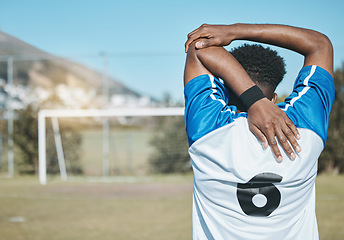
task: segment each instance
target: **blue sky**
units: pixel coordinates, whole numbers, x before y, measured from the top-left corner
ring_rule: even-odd
[[[165,92],[169,92],[175,101],[183,101],[183,86],[182,81],[185,58],[184,47],[187,33],[204,23],[217,24],[229,24],[238,22],[253,23],[275,23],[291,25],[314,29],[324,33],[331,39],[335,50],[335,67],[340,66],[344,61],[344,33],[343,29],[344,17],[344,1],[340,0],[314,1],[304,0],[273,1],[267,0],[255,1],[251,0],[241,1],[219,0],[210,1],[200,0],[196,1],[176,0],[172,1],[150,0],[143,1],[135,0],[120,1],[114,0],[61,0],[57,1],[35,0],[28,1],[22,0],[1,0],[0,29],[33,45],[43,50],[61,57],[67,57],[101,71],[103,67],[100,52],[109,54],[108,72],[110,76],[141,93],[161,98]],[[276,48],[286,61],[288,72],[284,80],[277,90],[278,94],[286,94],[291,91],[293,82],[302,64],[303,58],[299,55],[286,50]],[[243,43],[235,42],[228,49]]]

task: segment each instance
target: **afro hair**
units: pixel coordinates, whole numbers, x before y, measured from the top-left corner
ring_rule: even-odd
[[[286,73],[285,66],[285,62],[283,58],[274,50],[270,49],[269,47],[265,48],[261,45],[257,44],[249,45],[251,44],[245,44],[229,51],[242,66],[254,82],[259,85],[269,87],[273,92],[281,81]]]

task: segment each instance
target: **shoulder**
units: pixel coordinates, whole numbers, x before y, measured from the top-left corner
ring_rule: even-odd
[[[331,74],[329,72],[322,68],[318,66],[314,65],[310,65],[310,66],[303,67],[300,71],[297,77],[295,84],[301,83],[306,86],[314,84],[321,84],[324,82],[330,83],[330,84],[322,87],[329,88],[334,88],[333,78]]]
[[[283,110],[284,110],[297,127],[310,129],[319,135],[323,139],[324,143],[326,142],[328,127],[329,116],[335,95],[333,78],[326,70],[318,66],[313,65],[304,67],[299,73],[294,84],[293,92],[284,100],[286,101],[277,105]]]
[[[186,100],[186,101],[191,98],[205,93],[204,91],[215,89],[219,90],[223,92],[227,92],[224,86],[219,79],[210,74],[204,74],[198,76],[194,78],[185,85],[184,90],[184,96],[189,98],[184,100]]]
[[[220,80],[211,75],[205,74],[207,75],[201,75],[193,79],[187,83],[184,90],[185,100],[185,125],[190,145],[197,140],[207,134],[217,129],[230,123],[239,116],[236,112],[236,107],[227,105],[229,97],[228,91],[221,82]]]

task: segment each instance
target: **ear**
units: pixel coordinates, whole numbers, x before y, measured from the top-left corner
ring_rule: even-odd
[[[275,93],[274,93],[272,98],[271,100],[275,105],[278,97],[279,96]]]

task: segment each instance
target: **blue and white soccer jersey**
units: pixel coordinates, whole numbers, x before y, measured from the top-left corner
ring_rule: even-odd
[[[318,66],[307,66],[301,70],[296,80],[292,94],[279,106],[283,109],[298,128],[301,135],[299,142],[302,150],[295,160],[291,160],[283,153],[284,162],[277,162],[270,147],[265,150],[248,128],[246,113],[236,113],[236,107],[226,105],[230,96],[219,80],[210,75],[204,75],[196,77],[185,86],[185,122],[190,146],[189,153],[191,157],[194,175],[193,208],[193,239],[213,239],[217,240],[238,239],[291,239],[295,240],[318,239],[318,234],[315,210],[315,180],[317,172],[317,160],[326,143],[329,115],[334,98],[334,86],[332,77],[328,72]]]

